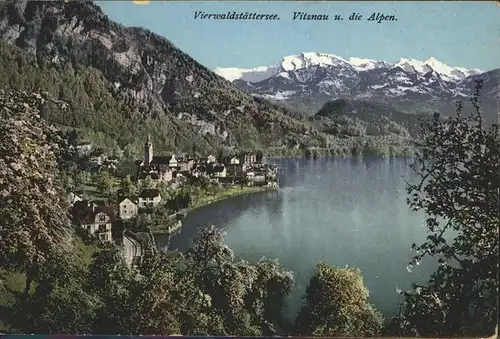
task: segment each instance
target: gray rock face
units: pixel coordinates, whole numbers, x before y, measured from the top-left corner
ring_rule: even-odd
[[[178,49],[166,39],[141,28],[127,28],[108,19],[98,6],[90,2],[16,2],[0,6],[0,39],[17,46],[36,57],[37,65],[58,69],[82,66],[95,68],[100,70],[109,83],[109,91],[122,98],[132,109],[140,112],[145,118],[164,119],[167,115],[174,120],[178,112],[187,112],[196,118],[189,125],[201,136],[209,135],[220,143],[231,142],[248,142],[254,145],[274,145],[282,140],[283,135],[270,135],[265,127],[272,123],[281,123],[283,133],[292,137],[299,133],[299,122],[292,121],[279,110],[268,104],[260,102],[209,70]],[[236,108],[245,107],[244,114]]]

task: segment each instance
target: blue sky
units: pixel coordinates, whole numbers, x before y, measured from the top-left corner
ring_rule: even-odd
[[[247,68],[279,64],[283,56],[297,54],[301,52],[319,52],[335,54],[346,58],[351,57],[368,58],[393,62],[403,57],[423,60],[434,57],[448,65],[488,70],[500,67],[500,6],[493,2],[364,2],[360,1],[342,2],[283,2],[279,1],[261,2],[199,2],[166,2],[154,1],[147,5],[135,5],[130,1],[96,2],[110,18],[127,26],[140,26],[166,37],[182,50],[210,69],[217,67],[236,67]],[[279,21],[194,20],[194,11],[204,11],[208,13],[224,13],[228,11],[270,13],[277,13],[280,17]],[[397,22],[374,23],[365,21],[355,22],[346,20],[352,12],[358,12],[366,17],[375,12],[393,14],[398,18]],[[321,14],[341,14],[345,21],[292,21],[293,13],[299,11]]]

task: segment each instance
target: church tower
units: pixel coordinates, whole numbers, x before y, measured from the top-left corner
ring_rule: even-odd
[[[148,135],[148,138],[145,144],[144,149],[144,166],[148,166],[151,164],[153,157],[153,146],[151,140],[150,135]]]

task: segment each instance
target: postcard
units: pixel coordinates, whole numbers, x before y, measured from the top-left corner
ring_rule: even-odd
[[[276,1],[15,1],[0,1],[0,332],[6,335],[40,335],[318,337],[489,337],[498,333],[498,269],[500,198],[499,84],[500,80],[500,7],[497,2]]]

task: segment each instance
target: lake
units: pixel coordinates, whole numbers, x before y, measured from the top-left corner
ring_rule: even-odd
[[[265,192],[236,197],[197,209],[188,215],[180,232],[170,237],[161,237],[157,239],[160,246],[183,251],[189,247],[199,227],[213,224],[227,231],[226,243],[234,250],[237,257],[250,261],[258,261],[261,257],[278,258],[281,264],[294,271],[296,282],[287,310],[288,315],[293,315],[297,310],[316,263],[321,260],[337,267],[352,266],[359,268],[370,291],[370,301],[387,316],[396,314],[401,297],[395,291],[396,287],[405,288],[411,287],[412,281],[425,281],[436,267],[433,263],[425,262],[408,273],[407,267],[412,255],[410,249],[413,242],[418,244],[425,240],[424,216],[409,209],[406,202],[405,180],[415,179],[407,159],[392,159],[376,157],[354,157],[349,158],[291,159],[271,159],[280,169],[279,190],[275,192]]]

